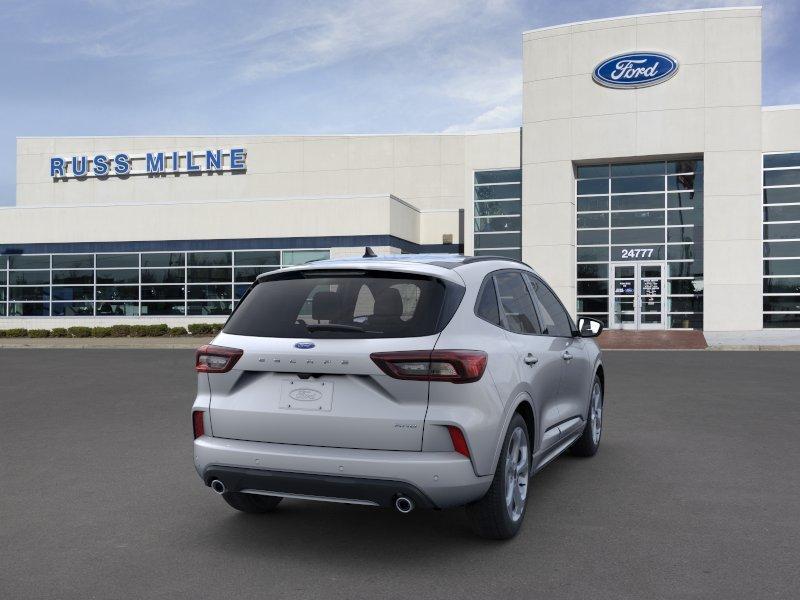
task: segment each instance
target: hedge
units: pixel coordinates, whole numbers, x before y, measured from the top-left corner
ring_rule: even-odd
[[[0,338],[19,338],[23,337],[38,338],[52,337],[57,338],[84,338],[93,337],[97,338],[114,337],[160,337],[164,336],[177,337],[190,335],[195,336],[206,336],[218,334],[223,329],[223,324],[197,323],[188,325],[188,329],[183,327],[171,327],[166,324],[144,325],[114,325],[106,327],[97,327],[75,326],[67,328],[59,327],[51,329],[34,329],[30,330],[23,328],[0,329]]]

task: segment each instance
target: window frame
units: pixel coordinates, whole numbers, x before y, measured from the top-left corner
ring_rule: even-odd
[[[541,326],[541,315],[538,315],[539,311],[538,303],[541,303],[529,278],[535,279],[539,283],[545,287],[553,296],[566,317],[570,330],[569,336],[547,334],[541,333],[546,337],[571,339],[578,336],[577,326],[566,309],[562,301],[549,285],[539,276],[535,273],[531,271],[523,271],[527,276],[523,276],[531,296],[534,300],[534,306],[537,312]]]

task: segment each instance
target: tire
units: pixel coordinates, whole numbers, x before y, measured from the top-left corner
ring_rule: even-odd
[[[571,454],[581,457],[589,457],[594,456],[597,452],[599,447],[602,431],[602,415],[604,399],[603,394],[603,387],[599,377],[595,376],[591,392],[586,424],[582,434],[570,448]]]
[[[240,493],[236,492],[227,492],[221,495],[225,501],[233,508],[245,513],[256,514],[261,514],[274,511],[283,498],[281,497]]]
[[[485,538],[502,540],[514,537],[519,530],[525,515],[531,474],[531,445],[527,426],[521,415],[515,414],[508,426],[492,484],[484,497],[466,507],[467,516],[473,530],[477,535]]]

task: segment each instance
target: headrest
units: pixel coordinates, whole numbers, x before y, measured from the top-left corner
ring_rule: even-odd
[[[317,321],[324,320],[330,321],[339,318],[341,312],[340,303],[340,296],[337,292],[323,291],[319,291],[312,297],[312,318]]]
[[[373,316],[390,317],[400,317],[403,313],[403,302],[400,292],[395,288],[386,288],[377,294],[375,299]]]

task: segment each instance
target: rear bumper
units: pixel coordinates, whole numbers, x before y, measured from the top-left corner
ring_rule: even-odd
[[[229,490],[238,491],[245,489],[360,501],[386,506],[392,505],[395,495],[402,494],[413,498],[418,506],[443,508],[463,505],[481,498],[491,484],[492,476],[477,477],[469,460],[456,452],[415,452],[347,449],[240,441],[202,436],[194,441],[194,458],[197,472],[208,486],[213,478],[220,478]]]

